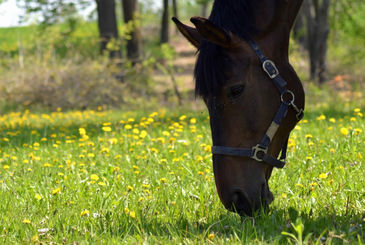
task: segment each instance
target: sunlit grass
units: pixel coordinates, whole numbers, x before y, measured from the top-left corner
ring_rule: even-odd
[[[205,112],[171,112],[162,110],[155,112],[90,111],[58,112],[46,114],[34,114],[28,111],[3,115],[0,119],[0,241],[5,244],[20,242],[58,242],[123,242],[190,243],[250,243],[254,242],[275,243],[293,242],[297,239],[302,240],[339,243],[364,241],[364,213],[365,209],[364,164],[365,122],[362,109],[349,106],[341,115],[333,112],[322,113],[320,109],[307,115],[291,134],[288,163],[284,170],[275,170],[270,182],[271,188],[276,198],[269,214],[262,214],[255,218],[242,218],[225,210],[217,197],[212,170],[210,147],[211,143],[208,116]]]

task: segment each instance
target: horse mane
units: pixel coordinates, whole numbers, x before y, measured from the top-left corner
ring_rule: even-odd
[[[209,20],[220,27],[230,31],[241,38],[245,39],[257,31],[255,27],[255,11],[260,0],[214,0],[213,8]],[[225,81],[223,72],[225,65],[223,49],[217,45],[205,40],[203,40],[200,45],[198,56],[194,71],[194,75],[196,83],[195,88],[195,95],[205,97],[217,94],[219,90],[223,85]]]

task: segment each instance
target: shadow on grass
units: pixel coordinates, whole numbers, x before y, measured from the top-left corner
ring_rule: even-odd
[[[196,240],[203,238],[207,238],[210,233],[214,233],[217,239],[229,239],[242,242],[246,244],[254,242],[276,243],[277,242],[287,244],[289,237],[281,232],[286,232],[298,237],[299,235],[293,226],[303,224],[304,229],[302,235],[303,241],[307,236],[311,243],[318,241],[337,244],[357,242],[359,238],[364,239],[364,217],[361,215],[346,215],[342,216],[327,214],[322,214],[317,217],[313,217],[309,215],[302,214],[296,209],[291,208],[287,210],[275,210],[267,214],[262,214],[254,218],[250,217],[242,217],[229,213],[223,214],[216,220],[211,220],[207,222],[192,222],[185,218],[180,218],[174,223],[166,223],[150,222],[146,220],[139,226],[133,226],[129,227],[128,232],[121,232],[121,236],[125,239],[132,237],[138,236],[142,237],[151,236],[156,238],[161,237],[175,238]]]

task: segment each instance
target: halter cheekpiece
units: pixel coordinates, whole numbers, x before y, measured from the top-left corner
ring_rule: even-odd
[[[246,40],[253,49],[259,58],[263,69],[274,83],[280,94],[281,103],[277,112],[271,124],[259,144],[251,148],[239,148],[220,146],[212,146],[212,154],[223,155],[247,157],[251,158],[259,162],[264,162],[278,168],[283,168],[285,164],[288,142],[288,138],[282,149],[280,159],[277,159],[267,154],[269,146],[279,127],[282,121],[286,116],[290,106],[296,113],[296,117],[299,122],[302,119],[304,115],[303,109],[299,109],[295,104],[295,96],[293,92],[287,88],[287,83],[280,75],[279,71],[276,66],[275,63],[267,58],[257,44],[257,43],[250,39]]]

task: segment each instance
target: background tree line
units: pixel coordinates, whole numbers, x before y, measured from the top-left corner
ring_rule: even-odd
[[[96,5],[96,12],[100,42],[100,53],[108,52],[110,57],[114,59],[125,57],[133,63],[140,62],[143,55],[143,38],[141,32],[141,14],[140,9],[156,8],[156,1],[146,0],[78,0],[74,1],[42,0],[17,0],[19,6],[25,9],[28,14],[37,14],[41,16],[41,26],[45,27],[59,23],[67,23],[70,33],[75,29],[80,10],[89,6],[93,3]],[[359,51],[358,41],[365,40],[363,29],[365,25],[360,11],[365,8],[365,2],[361,0],[304,0],[303,6],[296,23],[293,36],[297,43],[308,53],[309,73],[310,79],[322,83],[326,80],[327,68],[328,40],[336,42],[341,38],[346,39],[351,43],[350,50],[354,56],[364,53]],[[159,0],[161,9],[156,12],[160,21],[160,27],[159,44],[168,43],[171,29],[170,20],[172,15],[179,16],[179,12],[191,4],[200,5],[199,15],[207,17],[213,0]],[[121,38],[118,26],[121,22],[125,24],[124,32]],[[117,8],[122,14],[122,21],[118,19]]]

